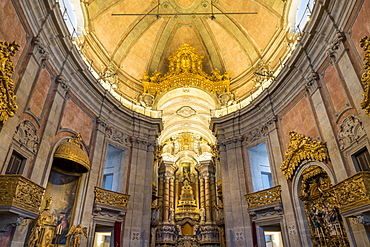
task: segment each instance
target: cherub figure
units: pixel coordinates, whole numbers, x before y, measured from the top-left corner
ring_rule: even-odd
[[[81,223],[76,226],[72,225],[66,237],[71,236],[72,238],[72,247],[79,247],[81,243],[81,235],[84,234],[84,235],[87,239],[87,227],[82,227]]]

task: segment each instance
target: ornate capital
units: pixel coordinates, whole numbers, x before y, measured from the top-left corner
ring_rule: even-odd
[[[35,54],[36,56],[41,62],[48,59],[49,57],[49,53],[46,49],[45,45],[44,45],[39,37],[35,37],[32,41],[33,44],[37,50],[37,52]]]
[[[284,155],[285,159],[283,163],[280,168],[287,179],[291,178],[295,170],[298,166],[303,160],[310,160],[323,161],[330,157],[329,156],[328,151],[326,147],[326,143],[317,141],[312,141],[311,138],[305,136],[292,131],[289,132],[290,138],[290,143],[288,144],[288,148]]]
[[[18,108],[15,102],[16,98],[16,95],[14,95],[14,84],[12,78],[14,71],[14,67],[12,62],[10,58],[15,55],[15,52],[19,50],[19,45],[14,42],[12,43],[4,42],[0,41],[0,124],[5,124],[8,118],[13,116]]]
[[[67,80],[62,75],[58,75],[56,78],[56,81],[59,85],[60,83],[61,88],[65,90],[67,93],[69,90],[69,86]]]
[[[340,43],[345,41],[346,38],[344,33],[337,31],[337,32],[331,43],[328,46],[327,51],[326,51],[328,56],[333,57],[334,57],[336,52],[339,48],[340,47]]]
[[[365,111],[368,116],[370,116],[370,38],[366,36],[360,40],[360,47],[362,47],[363,48],[365,52],[365,56],[363,60],[364,62],[362,67],[366,70],[365,71],[362,75],[361,80],[364,86],[364,90],[363,97],[364,97],[361,103],[361,106]]]

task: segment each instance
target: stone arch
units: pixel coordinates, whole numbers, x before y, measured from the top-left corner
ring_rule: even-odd
[[[301,239],[304,246],[327,246],[327,241],[341,241],[345,244],[348,244],[348,240],[338,208],[337,200],[334,191],[333,186],[337,181],[333,172],[326,163],[315,161],[310,161],[306,160],[301,164],[293,178],[292,185],[293,202],[298,224],[298,231],[301,235]]]

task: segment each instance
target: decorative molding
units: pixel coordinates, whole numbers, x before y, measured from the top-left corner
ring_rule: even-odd
[[[196,114],[196,112],[192,107],[188,106],[182,106],[181,108],[176,111],[176,114],[184,118],[188,118]]]
[[[107,123],[108,122],[101,122],[99,123],[106,126],[104,131],[106,136],[114,141],[115,141],[127,147],[130,147],[131,145],[130,137],[125,133],[113,127],[109,127]]]
[[[19,123],[16,129],[16,132],[13,138],[22,146],[26,147],[29,150],[35,154],[37,151],[39,143],[39,138],[37,134],[37,130],[35,126],[34,126],[32,122],[26,119]]]
[[[362,83],[364,86],[363,101],[362,99],[361,105],[362,109],[364,109],[367,115],[370,116],[370,38],[366,36],[360,40],[360,46],[365,52],[365,56],[363,60],[363,67],[365,71],[362,75],[361,79]]]
[[[14,94],[14,84],[12,78],[14,71],[14,66],[10,58],[15,55],[15,52],[18,51],[20,46],[14,42],[11,43],[0,41],[0,124],[5,124],[9,117],[14,116],[16,111],[17,111],[18,107],[15,101],[17,97]]]
[[[20,175],[0,175],[0,208],[5,207],[15,207],[24,210],[37,215],[41,206],[42,199],[45,189],[39,185],[24,177]]]
[[[281,186],[279,185],[274,187],[245,195],[247,203],[248,203],[248,208],[252,208],[269,205],[274,203],[281,202]]]
[[[351,146],[351,144],[359,140],[365,133],[361,122],[358,116],[353,115],[349,115],[344,119],[339,127],[338,135],[337,135],[340,146],[340,149],[343,150],[350,146]]]
[[[312,141],[311,138],[305,136],[292,131],[289,132],[290,138],[290,142],[286,151],[284,155],[285,159],[280,167],[287,180],[291,178],[295,170],[298,166],[303,160],[310,160],[323,161],[329,158],[328,150],[327,150],[325,142],[316,141]]]

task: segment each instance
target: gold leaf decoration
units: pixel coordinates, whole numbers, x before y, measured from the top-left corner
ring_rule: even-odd
[[[290,143],[288,144],[288,148],[284,155],[285,159],[283,163],[280,168],[287,179],[291,178],[295,170],[298,166],[303,160],[310,160],[323,161],[329,158],[328,151],[326,147],[326,142],[312,141],[310,138],[293,131],[289,132],[290,138]]]
[[[365,111],[368,116],[370,116],[370,38],[366,36],[360,40],[360,47],[364,49],[365,52],[365,56],[363,60],[364,62],[362,67],[366,70],[365,71],[362,75],[361,80],[364,87],[363,99],[361,103],[361,106]]]
[[[129,195],[123,194],[116,192],[108,190],[103,189],[98,187],[95,187],[95,197],[94,202],[96,203],[100,203],[109,206],[126,209],[127,208],[127,204],[129,201]]]
[[[334,189],[338,199],[340,212],[344,212],[350,210],[354,210],[365,206],[370,204],[370,172],[358,172],[350,177],[335,185]]]
[[[15,55],[15,52],[19,50],[19,45],[14,42],[10,43],[0,41],[0,123],[5,124],[9,117],[13,117],[18,107],[15,102],[16,96],[14,93],[14,84],[12,79],[11,79],[14,72],[14,67],[12,62],[10,58]]]
[[[274,203],[281,202],[281,186],[279,185],[274,187],[260,191],[252,193],[245,195],[247,203],[248,203],[248,208],[252,208],[256,207],[269,205]]]
[[[145,71],[142,81],[144,89],[144,94],[148,94],[155,95],[164,93],[177,88],[187,87],[198,88],[210,93],[217,95],[220,95],[229,92],[230,79],[227,70],[223,75],[217,68],[210,73],[213,75],[209,75],[203,71],[202,67],[203,57],[195,53],[194,48],[185,43],[182,47],[178,48],[177,52],[168,58],[169,62],[169,70],[163,77],[160,72],[155,71],[150,75]]]

